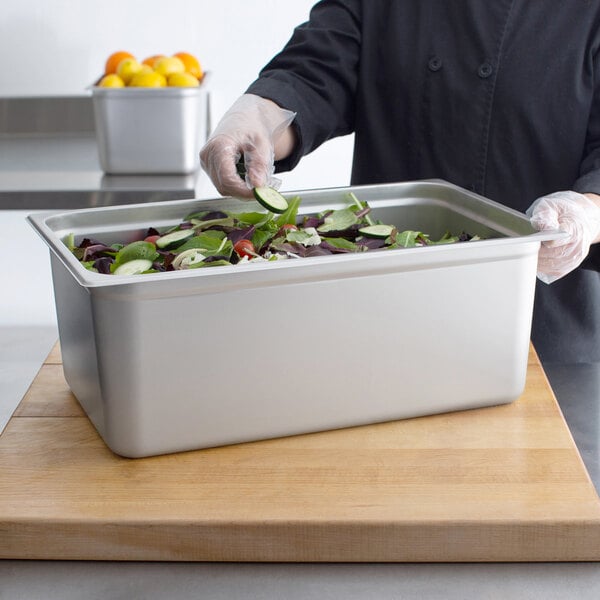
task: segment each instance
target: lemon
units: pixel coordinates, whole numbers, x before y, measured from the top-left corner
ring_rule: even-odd
[[[130,87],[164,87],[167,83],[165,77],[159,73],[150,69],[149,71],[145,70],[142,70],[134,75],[129,84]]]
[[[122,79],[118,75],[114,74],[110,74],[103,77],[98,84],[101,87],[106,87],[117,88],[124,87],[125,85]]]
[[[198,87],[199,83],[198,79],[191,74],[187,72],[177,72],[169,75],[167,79],[168,86],[179,87]]]
[[[119,75],[125,84],[128,85],[133,76],[137,73],[142,69],[142,65],[135,59],[131,58],[126,58],[119,62],[117,69],[117,75]]]
[[[181,73],[185,71],[185,66],[182,60],[176,57],[172,56],[169,57],[165,56],[157,59],[154,63],[154,69],[158,72],[167,77],[173,73]]]

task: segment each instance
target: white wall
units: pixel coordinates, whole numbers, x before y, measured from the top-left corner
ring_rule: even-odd
[[[79,95],[101,74],[106,58],[115,50],[128,50],[141,59],[156,53],[170,54],[184,49],[197,55],[205,70],[211,73],[210,85],[212,93],[214,114],[217,119],[256,76],[259,70],[289,39],[294,26],[306,20],[314,0],[79,0],[3,0],[0,15],[0,52],[2,67],[0,71],[0,96]],[[304,160],[294,172],[283,177],[283,190],[348,185],[353,138],[348,137],[328,143]]]
[[[294,26],[306,20],[314,0],[2,0],[0,9],[0,97],[20,96],[79,95],[101,74],[107,56],[118,49],[128,50],[140,58],[157,53],[169,54],[182,50],[196,54],[207,71],[211,73],[210,85],[213,102],[214,115],[217,119],[257,75],[259,69],[288,41]],[[11,283],[0,299],[0,326],[20,324],[28,325],[53,323],[55,319],[47,248],[25,222],[26,211],[0,211],[0,223],[7,235],[0,245],[6,252],[15,247],[27,247],[27,265],[16,263],[4,266],[3,280]],[[291,190],[348,185],[352,150],[352,135],[327,143],[303,160],[293,173],[282,174],[282,190]]]
[[[286,42],[294,26],[307,18],[313,0],[295,0],[291,2],[275,0],[3,0],[0,16],[0,55],[4,57],[0,78],[0,95],[79,93],[101,73],[106,57],[115,50],[125,49],[142,59],[148,55],[186,50],[197,55],[206,68],[213,73],[215,84],[227,94],[236,94],[255,77],[257,69]]]

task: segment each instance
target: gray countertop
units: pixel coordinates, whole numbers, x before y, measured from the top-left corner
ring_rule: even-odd
[[[563,364],[547,363],[543,365],[547,376],[585,465],[598,493],[600,493],[600,363]]]
[[[554,564],[456,564],[420,565],[364,564],[204,564],[126,563],[45,563],[8,561],[0,564],[0,600],[138,600],[174,600],[197,599],[217,600],[258,599],[297,600],[404,600],[537,600],[596,600],[600,595],[600,574],[599,565],[588,563]]]
[[[173,175],[110,175],[103,173],[99,161],[91,96],[74,96],[63,98],[0,98],[0,210],[24,209],[28,210],[69,209],[202,197],[207,193],[214,195],[215,189],[199,170],[191,174]]]
[[[424,598],[428,599],[475,598],[542,598],[546,600],[569,598],[600,598],[600,563],[512,564],[332,565],[239,564],[49,562],[0,560],[0,600],[147,598],[311,598]],[[38,101],[0,101],[0,217],[2,209],[48,210],[197,197],[214,194],[213,189],[199,173],[191,176],[105,176],[99,167],[88,99],[46,99],[40,112]],[[595,487],[600,490],[600,364],[561,365],[547,364],[543,365]],[[3,401],[16,406],[56,337],[54,326],[0,327],[0,393]],[[0,420],[9,414],[0,401]]]
[[[0,209],[48,210],[53,208],[72,209],[198,197],[202,183],[207,183],[198,172],[187,175],[105,175],[99,167],[95,135],[83,133],[74,133],[67,135],[50,134],[40,135],[0,135]]]

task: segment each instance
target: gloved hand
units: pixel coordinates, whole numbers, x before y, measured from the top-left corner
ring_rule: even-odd
[[[594,201],[582,194],[572,191],[561,191],[537,199],[525,213],[530,217],[533,227],[539,230],[554,230],[559,229],[569,234],[562,239],[542,242],[538,259],[538,278],[546,283],[551,283],[564,276],[580,265],[589,253],[590,245],[595,242],[600,235],[600,208]]]
[[[275,143],[279,137],[295,118],[295,113],[281,108],[274,102],[252,94],[243,94],[231,107],[223,117],[200,152],[201,165],[221,194],[245,198],[252,198],[252,187],[268,185],[277,188],[280,183],[274,176]],[[245,181],[239,175],[236,166],[241,157],[244,161],[246,170]]]

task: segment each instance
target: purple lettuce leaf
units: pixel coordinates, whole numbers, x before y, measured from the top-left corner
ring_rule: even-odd
[[[356,240],[356,238],[361,236],[359,229],[364,226],[360,224],[356,224],[341,230],[335,230],[323,232],[317,230],[320,236],[324,238],[329,237],[338,238],[342,238],[347,239],[352,241]]]
[[[321,248],[328,251],[328,253],[333,254],[352,253],[356,251],[350,249],[337,247],[330,244],[325,240],[318,246]]]
[[[369,238],[365,237],[360,240],[356,241],[357,245],[361,246],[369,250],[374,250],[382,248],[386,246],[386,243],[385,239],[379,238]]]
[[[93,245],[89,245],[85,247],[82,260],[84,261],[96,260],[94,259],[100,258],[108,253],[113,256],[116,252],[115,249],[102,243],[98,243]]]
[[[242,239],[246,239],[250,240],[256,230],[256,225],[252,225],[242,229],[232,229],[227,233],[227,237],[234,245]]]
[[[110,268],[112,263],[114,263],[114,259],[110,257],[102,257],[95,260],[93,266],[99,273],[104,274],[111,274]]]
[[[326,248],[320,247],[322,245],[306,247],[300,243],[296,242],[284,242],[276,242],[270,246],[271,251],[291,253],[300,257],[305,257],[325,255],[330,255],[333,253]]]

